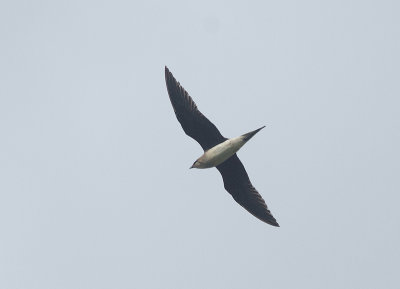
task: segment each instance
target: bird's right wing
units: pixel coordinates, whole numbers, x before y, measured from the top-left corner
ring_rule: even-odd
[[[204,151],[205,151],[226,140],[221,134],[214,124],[207,119],[198,109],[194,101],[186,91],[174,77],[167,67],[165,67],[165,76],[168,93],[177,118],[186,134],[196,140],[202,147]]]
[[[225,188],[232,196],[237,203],[238,203],[254,216],[270,225],[279,227],[279,225],[271,213],[262,197],[252,185],[245,169],[242,163],[235,153],[232,157],[219,165],[217,167],[221,174],[223,179]]]

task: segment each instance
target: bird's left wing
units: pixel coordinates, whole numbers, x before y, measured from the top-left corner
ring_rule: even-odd
[[[263,198],[252,185],[245,169],[242,163],[235,153],[233,156],[224,162],[217,166],[217,168],[220,172],[223,178],[224,185],[225,189],[229,192],[237,203],[238,203],[254,216],[263,221],[273,226],[279,227],[279,225],[268,208]]]
[[[221,134],[215,125],[206,118],[197,108],[196,104],[187,92],[174,77],[167,67],[165,67],[165,76],[168,93],[177,118],[186,134],[196,140],[202,147],[204,151],[205,151],[226,140]]]

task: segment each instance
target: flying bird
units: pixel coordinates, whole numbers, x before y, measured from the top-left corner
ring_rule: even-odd
[[[273,226],[279,227],[279,225],[271,213],[262,197],[252,185],[245,169],[242,163],[239,159],[236,153],[241,147],[265,126],[237,137],[228,139],[222,136],[217,127],[200,112],[192,98],[174,77],[167,67],[165,67],[165,77],[168,93],[176,116],[186,134],[196,140],[204,150],[204,154],[197,159],[191,167],[200,169],[216,167],[221,174],[223,179],[225,189],[231,194],[235,201],[253,215],[262,221]]]

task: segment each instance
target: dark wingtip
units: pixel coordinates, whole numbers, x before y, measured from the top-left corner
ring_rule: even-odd
[[[280,227],[280,226],[277,222],[271,223],[273,222],[269,223],[271,225],[276,227]]]
[[[275,218],[270,214],[270,211],[267,217],[266,215],[264,218],[259,218],[263,221],[268,224],[276,227],[280,227],[280,226],[277,222]]]
[[[170,91],[170,87],[177,86],[179,86],[179,82],[177,82],[173,75],[170,71],[166,65],[165,68],[165,80],[167,84],[168,93]]]

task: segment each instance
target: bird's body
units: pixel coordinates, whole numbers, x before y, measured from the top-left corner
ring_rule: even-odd
[[[198,110],[196,105],[190,96],[180,84],[175,79],[170,71],[165,66],[165,75],[168,92],[175,114],[183,129],[187,135],[195,139],[202,147],[204,151],[203,155],[195,161],[191,168],[207,168],[216,167],[220,172],[223,178],[225,188],[240,205],[257,218],[271,225],[279,227],[279,225],[269,210],[264,200],[251,183],[243,165],[237,156],[236,153],[245,143],[264,127],[258,129],[235,138],[228,139],[222,136],[216,126],[212,123]]]
[[[191,168],[197,168],[202,169],[215,167],[225,161],[238,151],[245,143],[239,136],[235,138],[229,139],[213,147],[205,152],[201,157],[197,159]]]
[[[215,167],[219,165],[228,159],[236,153],[251,137],[248,137],[248,134],[254,135],[260,130],[265,127],[263,127],[253,132],[233,138],[227,140],[223,142],[216,145],[210,149],[205,151],[201,157],[197,159],[191,168],[197,168],[202,169]]]

